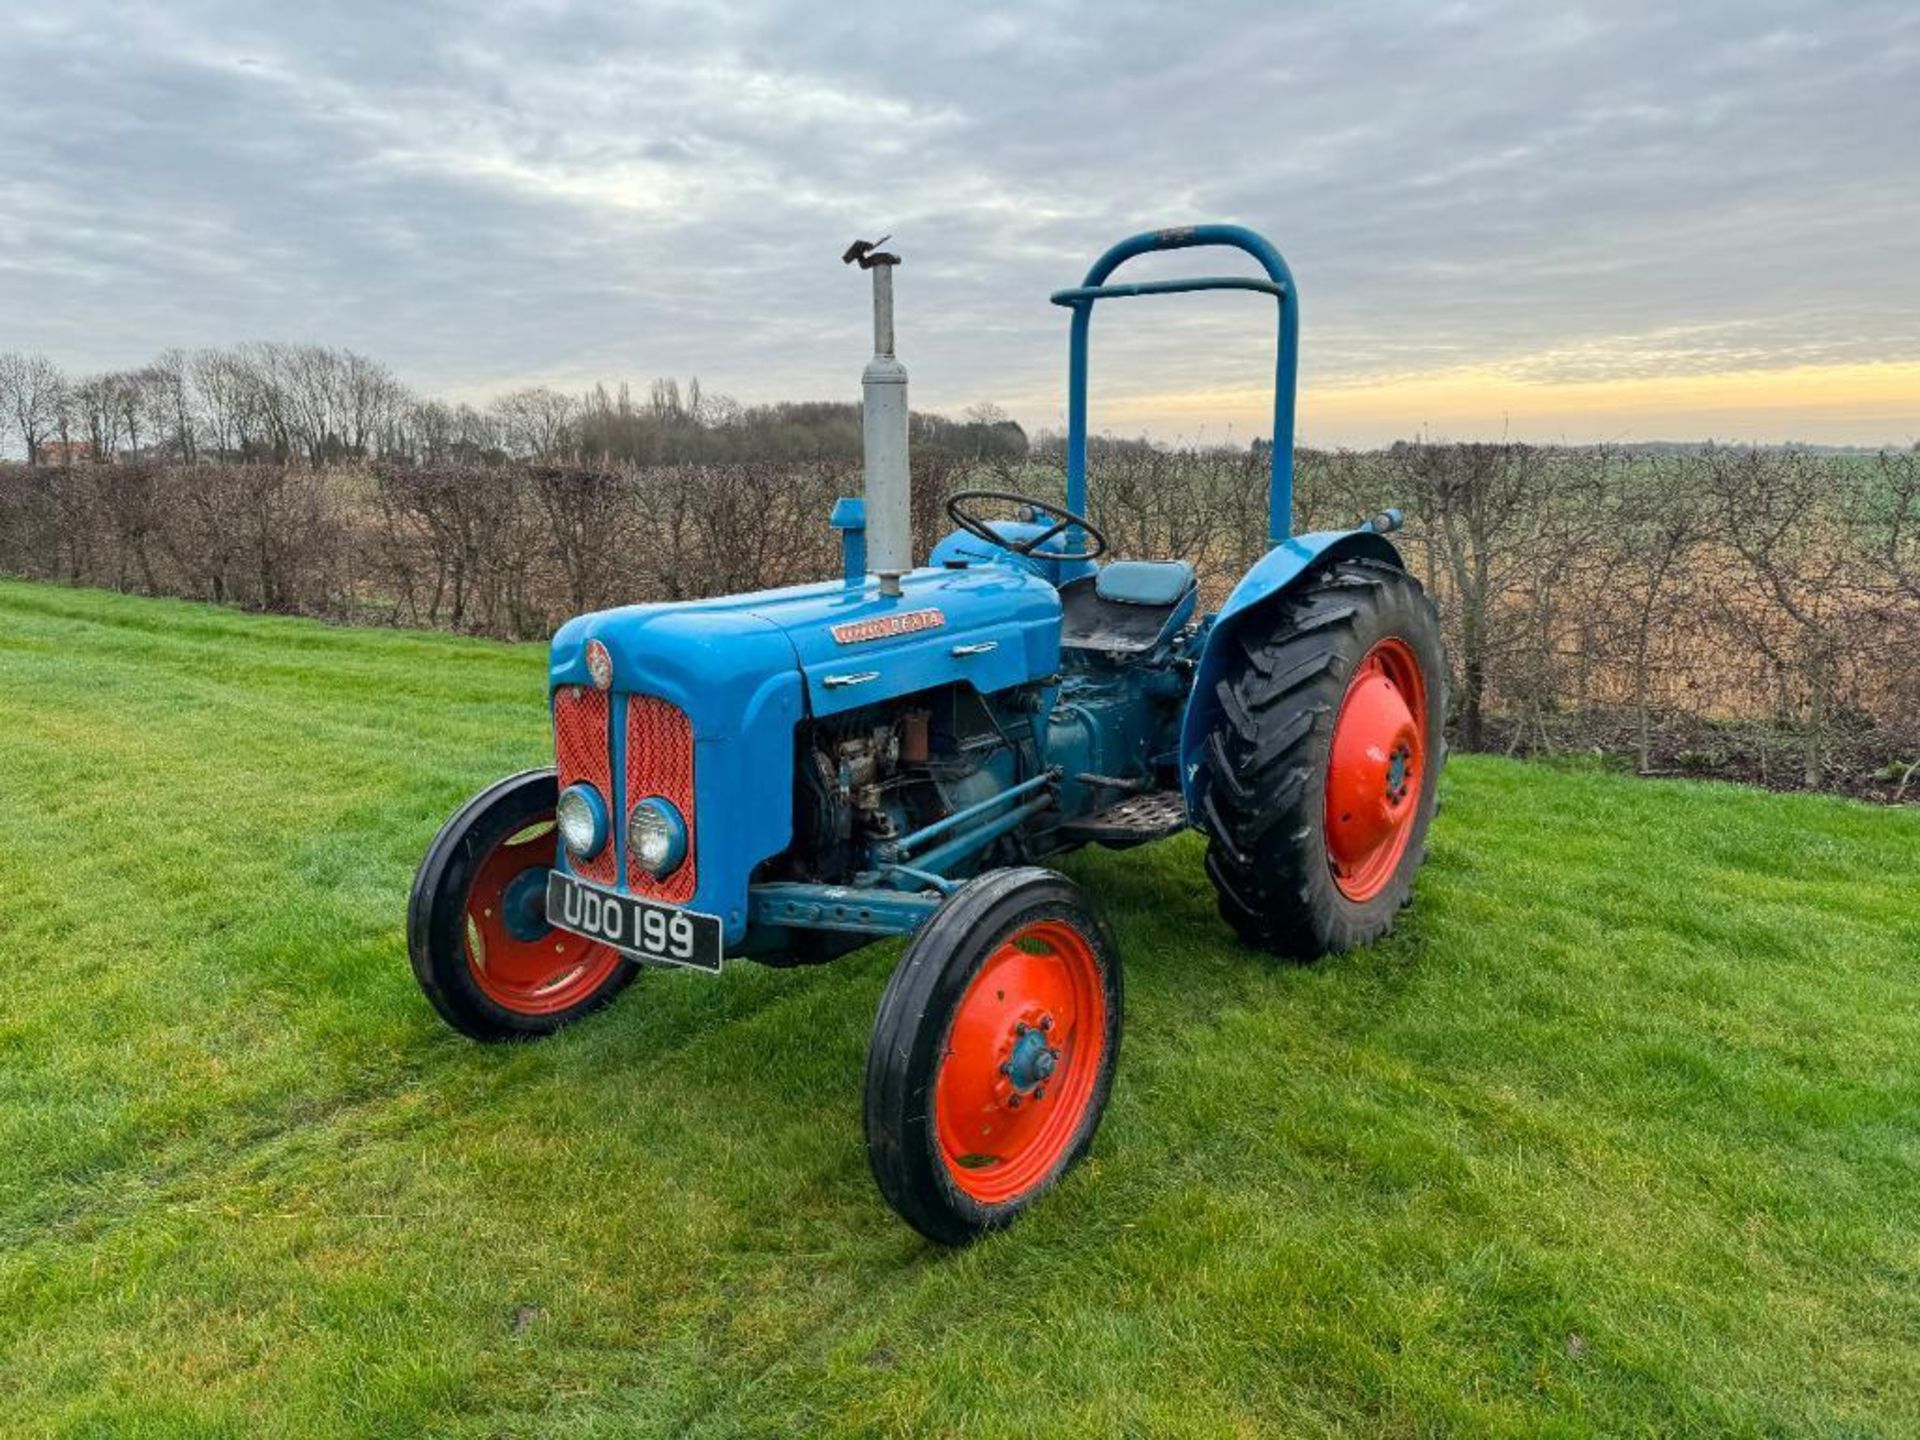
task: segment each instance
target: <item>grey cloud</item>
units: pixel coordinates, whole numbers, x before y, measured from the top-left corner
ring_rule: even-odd
[[[903,252],[903,340],[922,404],[1001,399],[1032,423],[1056,423],[1065,326],[1044,299],[1119,235],[1147,226],[1220,216],[1265,229],[1287,251],[1304,288],[1308,380],[1335,382],[1485,363],[1533,378],[1572,379],[1919,356],[1920,12],[1900,3],[1653,5],[1148,4],[858,8],[797,5],[168,5],[163,11],[76,0],[56,12],[0,18],[0,348],[42,349],[73,369],[132,363],[165,346],[276,336],[346,344],[382,357],[422,389],[476,395],[518,383],[694,373],[743,398],[851,394],[864,328],[861,288],[834,261],[853,234],[895,230]],[[1098,366],[1133,389],[1196,390],[1259,383],[1271,328],[1243,296],[1101,314]],[[1199,262],[1179,256],[1142,273],[1179,273]]]

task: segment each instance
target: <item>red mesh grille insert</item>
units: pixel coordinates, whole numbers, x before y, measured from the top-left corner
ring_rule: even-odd
[[[670,903],[686,903],[696,888],[697,833],[694,812],[693,739],[689,718],[674,705],[655,697],[635,695],[628,698],[625,807],[630,811],[635,802],[651,796],[663,796],[675,806],[687,828],[688,854],[682,866],[661,881],[629,860],[627,878],[629,890],[640,896]]]
[[[611,824],[617,802],[612,790],[610,747],[610,703],[606,692],[579,686],[565,686],[555,692],[553,703],[556,765],[561,789],[577,781],[593,785],[607,804]],[[587,880],[611,886],[616,878],[616,848],[612,835],[599,855],[588,861],[570,860],[573,870]]]

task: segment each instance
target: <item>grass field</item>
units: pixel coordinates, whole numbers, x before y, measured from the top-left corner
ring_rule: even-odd
[[[1920,1432],[1920,814],[1459,758],[1416,905],[1389,944],[1300,970],[1237,949],[1214,917],[1196,840],[1068,862],[1113,915],[1128,961],[1128,1029],[1114,1101],[1091,1159],[1025,1225],[962,1254],[934,1251],[894,1220],[869,1186],[858,1100],[868,1028],[896,946],[813,971],[648,975],[607,1014],[540,1047],[480,1049],[442,1029],[412,986],[400,923],[410,871],[444,814],[487,779],[543,759],[542,651],[412,634],[355,632],[110,595],[0,583],[0,1429],[4,1434],[310,1436],[1577,1434],[1879,1435]]]

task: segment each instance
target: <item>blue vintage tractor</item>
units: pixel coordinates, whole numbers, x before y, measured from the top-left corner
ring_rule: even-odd
[[[410,898],[407,941],[418,982],[447,1023],[483,1041],[548,1034],[606,1004],[647,965],[719,972],[727,956],[785,965],[818,963],[886,936],[909,937],[876,1014],[864,1086],[867,1148],[879,1190],[904,1219],[935,1241],[958,1244],[1014,1219],[1087,1150],[1112,1084],[1122,1028],[1122,980],[1117,943],[1080,886],[1037,862],[1090,843],[1126,848],[1198,827],[1222,917],[1249,945],[1300,960],[1381,937],[1410,897],[1443,763],[1444,665],[1434,609],[1388,539],[1394,511],[1352,531],[1290,533],[1298,302],[1289,267],[1265,238],[1239,226],[1207,225],[1134,235],[1101,255],[1081,285],[1051,297],[1071,313],[1066,501],[966,490],[945,502],[955,529],[915,566],[908,520],[906,372],[893,354],[892,255],[862,241],[846,254],[873,276],[876,352],[863,377],[867,496],[835,507],[846,565],[839,580],[695,602],[628,606],[572,619],[552,639],[549,681],[556,765],[501,779],[448,820],[423,861]],[[1232,288],[1279,302],[1268,549],[1214,614],[1201,614],[1193,564],[1179,557],[1114,558],[1087,510],[1087,345],[1093,307],[1106,299]],[[1111,284],[1112,272],[1136,255],[1199,246],[1231,246],[1255,258],[1266,274]]]

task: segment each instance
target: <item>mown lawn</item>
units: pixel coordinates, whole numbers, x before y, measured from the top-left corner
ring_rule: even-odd
[[[1026,1225],[959,1255],[933,1250],[896,1222],[869,1187],[858,1096],[868,1027],[896,946],[813,971],[648,975],[608,1014],[543,1046],[481,1049],[441,1028],[411,983],[401,918],[411,868],[444,814],[486,780],[544,757],[541,651],[412,634],[348,632],[170,603],[0,583],[0,1432],[128,1436],[701,1435],[1915,1434],[1920,1409],[1920,812],[1457,759],[1417,904],[1389,944],[1299,970],[1238,950],[1215,919],[1195,840],[1068,865],[1111,910],[1128,958],[1129,1022],[1115,1099],[1091,1160]]]

